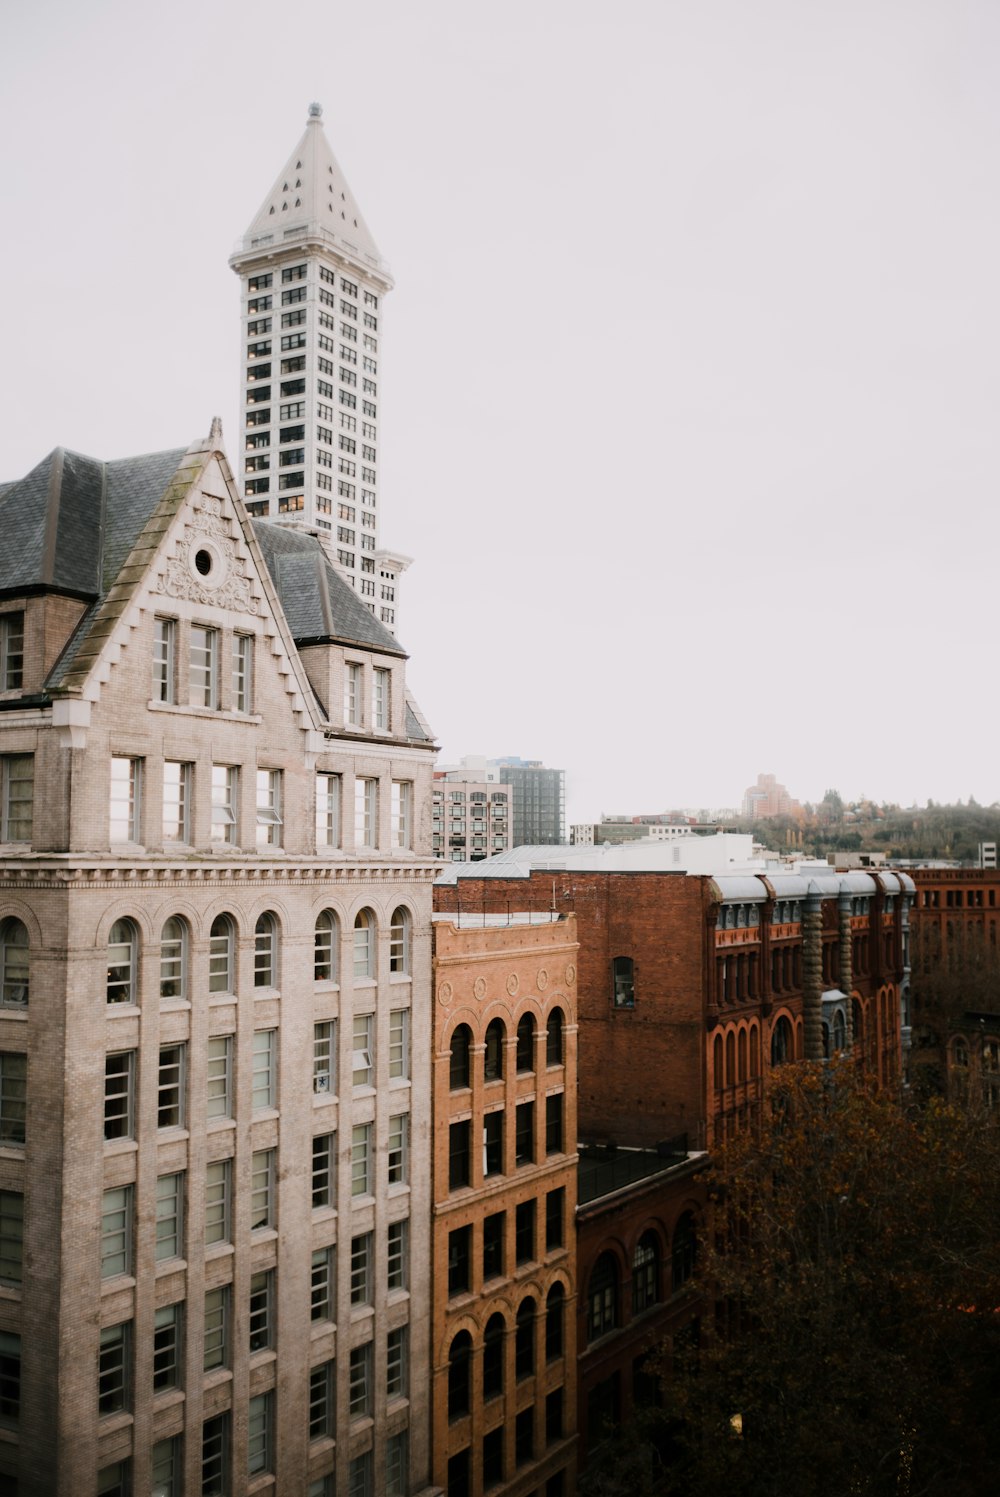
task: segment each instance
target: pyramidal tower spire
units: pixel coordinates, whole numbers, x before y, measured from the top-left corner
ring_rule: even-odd
[[[395,633],[398,613],[398,579],[410,559],[380,545],[379,447],[380,415],[378,386],[383,299],[393,286],[392,277],[325,135],[320,104],[312,103],[303,133],[228,262],[241,279],[242,299],[240,486],[251,515],[318,533],[343,575],[377,617]]]

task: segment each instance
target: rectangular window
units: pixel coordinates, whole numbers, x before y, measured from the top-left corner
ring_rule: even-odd
[[[516,1121],[515,1142],[515,1164],[520,1166],[534,1162],[534,1101],[518,1103],[515,1112]]]
[[[163,841],[189,844],[191,840],[190,811],[191,805],[191,788],[193,767],[189,762],[165,761],[163,765],[163,808],[162,831]]]
[[[311,1262],[311,1320],[316,1321],[334,1321],[335,1291],[335,1248],[330,1246],[313,1251]]]
[[[411,782],[392,781],[392,845],[397,848],[408,849],[412,847],[412,811],[413,787]]]
[[[161,1261],[183,1256],[183,1231],[184,1173],[176,1173],[157,1177],[155,1259]]]
[[[0,842],[30,842],[32,834],[33,802],[33,754],[20,755],[7,755],[0,757]]]
[[[236,845],[238,833],[238,787],[239,771],[237,766],[213,765],[211,788],[211,839],[213,843]]]
[[[390,1116],[388,1138],[388,1185],[403,1184],[408,1181],[408,1162],[410,1123],[409,1113]]]
[[[408,1465],[408,1431],[404,1430],[390,1437],[386,1444],[385,1497],[405,1497],[409,1490]]]
[[[515,1258],[518,1265],[531,1261],[536,1257],[535,1242],[536,1204],[533,1199],[517,1205],[515,1213]]]
[[[275,1149],[253,1151],[252,1158],[251,1185],[251,1229],[255,1230],[274,1227],[276,1223],[275,1158]]]
[[[390,727],[390,710],[391,672],[383,668],[375,668],[372,673],[372,717],[373,727],[377,730],[388,731]]]
[[[503,1155],[504,1111],[501,1109],[484,1114],[484,1176],[490,1176],[503,1173],[504,1165]]]
[[[372,1172],[371,1168],[372,1124],[366,1123],[352,1127],[352,1197],[372,1194]]]
[[[226,1285],[209,1291],[205,1294],[204,1368],[206,1372],[228,1366],[230,1286]]]
[[[156,617],[154,625],[153,663],[153,699],[161,702],[170,703],[175,702],[176,638],[176,619]]]
[[[273,1391],[250,1397],[248,1413],[248,1474],[252,1476],[273,1471]]]
[[[345,667],[344,680],[344,720],[346,725],[361,726],[362,678],[362,668],[361,664],[347,663]]]
[[[448,1291],[450,1296],[469,1291],[471,1284],[471,1226],[464,1226],[450,1232],[448,1238]]]
[[[353,1041],[352,1084],[355,1088],[374,1085],[374,1015],[370,1014],[354,1015],[353,1024]]]
[[[249,1309],[249,1349],[251,1354],[272,1347],[274,1342],[274,1270],[268,1270],[251,1275]]]
[[[317,774],[316,779],[316,835],[317,847],[330,847],[335,848],[340,846],[340,812],[341,776],[332,774]]]
[[[373,1236],[370,1232],[352,1238],[351,1247],[351,1304],[355,1306],[372,1304],[374,1295],[374,1275]]]
[[[18,1334],[0,1331],[0,1425],[15,1429],[19,1421],[21,1369],[21,1339]]]
[[[194,706],[218,709],[219,703],[218,649],[219,635],[218,629],[192,625],[190,631],[189,682],[189,704]]]
[[[546,1154],[563,1153],[563,1093],[558,1093],[546,1097]]]
[[[186,1058],[184,1045],[160,1046],[159,1057],[157,1108],[157,1125],[158,1129],[182,1127],[185,1121],[184,1099],[185,1095],[185,1064]]]
[[[135,1051],[107,1054],[105,1064],[104,1135],[106,1140],[134,1138],[134,1093]],[[20,1139],[16,1141],[24,1142],[24,1056],[0,1056],[0,1140],[11,1141],[7,1136],[9,1126],[4,1121],[8,1110],[2,1103],[7,1089],[5,1075],[8,1061],[21,1061],[21,1104]]]
[[[23,680],[24,632],[24,612],[10,612],[0,615],[0,692],[22,690]]]
[[[534,1459],[534,1408],[530,1407],[518,1413],[515,1420],[515,1466],[521,1466]]]
[[[140,841],[141,795],[143,760],[135,758],[111,757],[110,807],[110,842],[115,843],[136,843]]]
[[[483,1274],[484,1280],[504,1274],[504,1241],[506,1212],[499,1212],[487,1216],[483,1223]]]
[[[314,1024],[313,1073],[313,1093],[319,1095],[332,1094],[335,1089],[336,1033],[334,1020]]]
[[[335,1401],[335,1362],[331,1360],[310,1369],[309,1388],[309,1440],[333,1438],[335,1431],[334,1417]]]
[[[181,1444],[180,1437],[176,1436],[155,1443],[152,1449],[152,1488],[157,1497],[181,1497],[183,1474]]]
[[[282,772],[278,770],[258,770],[256,776],[256,842],[258,847],[282,845]]]
[[[471,1183],[470,1170],[470,1138],[471,1124],[469,1119],[449,1124],[449,1188],[454,1189],[467,1186]]]
[[[349,1410],[351,1419],[364,1417],[372,1413],[372,1343],[368,1342],[362,1345],[351,1349],[349,1363]]]
[[[204,1422],[202,1429],[202,1478],[201,1491],[204,1497],[228,1497],[230,1490],[230,1432],[231,1414],[226,1412]]]
[[[314,1136],[312,1142],[312,1203],[313,1209],[335,1205],[336,1134],[331,1132]]]
[[[174,1304],[156,1309],[154,1320],[153,1355],[153,1392],[181,1386],[182,1379],[181,1336],[183,1308],[181,1304]]]
[[[254,1110],[270,1109],[276,1107],[277,1089],[276,1061],[277,1057],[277,1030],[258,1030],[254,1032],[253,1043],[252,1101]]]
[[[249,635],[235,633],[233,639],[232,711],[249,714],[252,710],[252,676],[253,638]]]
[[[378,780],[374,778],[355,778],[355,848],[376,848],[378,832]]]
[[[131,1323],[127,1322],[103,1328],[100,1332],[98,1375],[98,1407],[99,1417],[123,1411],[129,1407],[131,1391]]]
[[[207,1115],[209,1119],[230,1118],[232,1114],[232,1070],[233,1036],[226,1035],[213,1037],[208,1040],[207,1065]]]
[[[562,1247],[564,1243],[565,1189],[561,1187],[546,1194],[545,1246],[547,1251]]]
[[[348,1471],[348,1497],[374,1497],[373,1474],[373,1453],[369,1451],[352,1459]]]
[[[410,1016],[408,1009],[390,1010],[389,1037],[389,1078],[404,1079],[409,1077],[410,1072],[409,1049],[409,1038]]]
[[[407,1287],[408,1279],[407,1264],[408,1242],[408,1222],[404,1219],[389,1224],[387,1246],[387,1286],[390,1291]]]
[[[389,1332],[387,1339],[386,1388],[387,1398],[407,1397],[408,1379],[407,1356],[407,1340],[408,1328],[404,1326]]]
[[[205,1205],[204,1211],[206,1247],[219,1243],[231,1242],[231,1160],[225,1159],[207,1163],[206,1170]]]
[[[132,1259],[133,1187],[126,1186],[105,1190],[102,1197],[101,1238],[101,1278],[107,1278],[131,1273]],[[0,1196],[0,1213],[4,1212],[6,1199],[10,1198],[21,1203],[21,1220],[12,1223],[20,1234],[23,1227],[23,1198],[4,1191]],[[0,1279],[6,1282],[20,1282],[20,1235],[14,1245],[17,1250],[17,1279],[5,1272],[4,1262],[0,1260]],[[4,1217],[0,1215],[0,1230],[6,1225]]]

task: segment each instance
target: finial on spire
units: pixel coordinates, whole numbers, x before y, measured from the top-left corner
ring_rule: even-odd
[[[317,102],[311,102],[308,108],[308,115],[310,120],[315,119],[319,120],[322,116],[322,105]]]
[[[221,419],[217,416],[213,417],[209,437],[209,443],[212,448],[221,449],[223,444],[222,427]]]

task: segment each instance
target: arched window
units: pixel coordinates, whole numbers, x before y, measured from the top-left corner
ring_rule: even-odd
[[[484,1338],[482,1367],[484,1400],[503,1394],[504,1374],[504,1341],[505,1323],[502,1314],[495,1314],[489,1320],[486,1326]]]
[[[852,999],[853,1030],[855,1045],[860,1046],[864,1038],[865,1027],[864,1022],[864,1009],[859,999]]]
[[[411,971],[411,938],[412,922],[409,910],[402,905],[393,910],[390,926],[390,973],[408,975]]]
[[[0,922],[0,1000],[5,1008],[23,1008],[27,1006],[29,993],[28,950],[28,933],[24,924],[13,916]]]
[[[652,1230],[647,1230],[641,1237],[636,1247],[633,1265],[633,1313],[638,1314],[648,1309],[658,1301],[659,1297],[658,1281],[659,1277],[659,1247],[656,1235]]]
[[[731,1030],[726,1037],[726,1067],[727,1081],[730,1086],[735,1085],[737,1076],[736,1067],[735,1034]]]
[[[535,1329],[536,1303],[533,1298],[527,1296],[521,1303],[517,1311],[515,1341],[515,1373],[518,1380],[534,1374],[535,1358]]]
[[[450,1420],[468,1415],[470,1407],[470,1374],[472,1343],[470,1334],[466,1331],[460,1331],[453,1339],[449,1351],[448,1411]]]
[[[591,1342],[618,1326],[618,1294],[619,1278],[617,1262],[612,1252],[604,1252],[598,1259],[590,1275],[587,1299],[587,1340]]]
[[[278,984],[278,925],[276,917],[271,912],[265,912],[257,919],[255,931],[254,987],[276,988]]]
[[[616,1008],[634,1008],[634,960],[627,956],[616,956],[612,962],[612,993],[613,1003]]]
[[[235,929],[232,919],[226,914],[217,916],[211,925],[209,952],[209,992],[230,994],[235,992]]]
[[[107,1003],[112,1004],[129,1004],[137,1001],[136,975],[137,971],[138,937],[137,929],[131,920],[123,919],[115,922],[110,933],[108,948],[107,987]]]
[[[467,1025],[459,1024],[454,1031],[451,1040],[450,1065],[450,1090],[466,1089],[471,1085],[470,1060],[471,1031]]]
[[[533,1017],[529,1014],[524,1014],[518,1024],[516,1040],[516,1070],[520,1073],[534,1071],[534,1051],[535,1023]]]
[[[825,1019],[822,1023],[822,1043],[823,1057],[829,1059],[831,1054],[830,1047],[830,1025]]]
[[[564,1327],[565,1293],[564,1287],[559,1281],[552,1285],[546,1300],[545,1347],[546,1362],[551,1362],[562,1356],[564,1343]]]
[[[336,981],[338,977],[339,939],[339,922],[336,915],[330,910],[323,910],[317,918],[314,937],[314,981]]]
[[[725,1084],[724,1051],[722,1035],[716,1034],[713,1044],[713,1061],[714,1087],[716,1091],[724,1090]]]
[[[186,997],[187,935],[186,922],[178,917],[172,917],[165,922],[161,933],[160,954],[160,999],[182,999]]]
[[[846,1025],[843,1010],[836,1009],[833,1020],[833,1048],[835,1053],[843,1051],[846,1047]]]
[[[750,1030],[750,1076],[755,1077],[759,1075],[760,1069],[759,1029],[755,1023]]]
[[[959,1037],[954,1040],[952,1046],[952,1060],[953,1064],[963,1067],[968,1067],[969,1063],[969,1053],[967,1044],[964,1038]]]
[[[491,1022],[486,1031],[485,1042],[484,1074],[486,1082],[503,1078],[503,1051],[506,1034],[505,1026],[501,1020],[496,1019]]]
[[[672,1290],[676,1293],[692,1276],[696,1260],[697,1240],[695,1220],[691,1212],[684,1212],[678,1221],[673,1234],[671,1258],[672,1280]]]
[[[743,1083],[747,1078],[747,1033],[745,1029],[740,1029],[737,1042],[738,1048],[738,1080]]]
[[[777,1066],[785,1063],[793,1057],[793,1038],[790,1024],[786,1016],[780,1016],[777,1021],[772,1032],[771,1053],[771,1066]]]
[[[550,1010],[547,1019],[546,1062],[549,1066],[561,1065],[563,1061],[563,1032],[564,1018],[562,1009],[557,1007]]]
[[[356,916],[354,927],[353,974],[355,979],[375,978],[375,939],[376,933],[375,918],[371,910],[363,909]]]

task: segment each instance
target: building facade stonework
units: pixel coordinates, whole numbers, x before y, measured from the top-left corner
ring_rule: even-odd
[[[58,450],[22,481],[0,486],[0,793],[3,861],[0,865],[0,1338],[5,1386],[0,1478],[24,1497],[60,1492],[363,1495],[420,1492],[429,1477],[430,1241],[430,805],[433,746],[406,691],[404,652],[336,573],[314,538],[252,525],[214,433],[189,449],[109,464]]]

